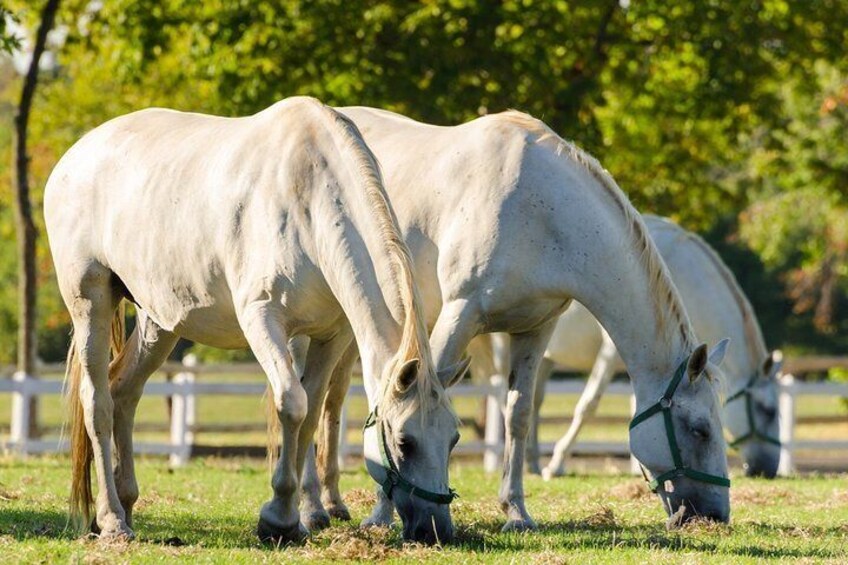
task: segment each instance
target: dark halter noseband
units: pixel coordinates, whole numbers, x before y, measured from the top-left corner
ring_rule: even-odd
[[[695,470],[684,465],[677,441],[671,413],[673,403],[672,398],[680,383],[686,371],[688,358],[680,364],[664,394],[656,403],[633,418],[629,426],[631,430],[643,422],[661,412],[664,420],[666,435],[674,464],[674,468],[650,480],[642,467],[643,473],[651,491],[656,492],[661,484],[669,480],[673,480],[680,477],[687,477],[693,480],[724,487],[730,487],[730,479]]]
[[[741,445],[750,441],[756,440],[782,447],[780,440],[760,431],[757,427],[754,417],[753,400],[752,391],[759,376],[755,373],[748,382],[746,386],[729,397],[725,402],[725,406],[738,399],[744,398],[746,414],[748,425],[748,432],[738,437],[729,443],[729,447],[737,448]]]
[[[378,436],[378,442],[381,458],[381,467],[385,473],[385,479],[381,480],[372,473],[372,477],[381,487],[386,496],[391,500],[394,489],[399,488],[410,495],[435,504],[449,504],[459,496],[454,490],[449,488],[447,493],[440,493],[427,490],[417,486],[402,476],[399,469],[392,459],[388,447],[385,430],[385,423],[381,421],[376,408],[369,415],[364,426],[363,431],[376,425]]]

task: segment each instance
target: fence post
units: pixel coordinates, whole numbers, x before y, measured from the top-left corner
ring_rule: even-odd
[[[172,395],[171,412],[171,452],[169,460],[172,467],[179,467],[186,464],[190,455],[191,445],[188,441],[189,437],[188,412],[189,397],[193,394],[193,374],[184,371],[175,375],[172,382],[176,389]]]
[[[491,375],[490,380],[490,390],[487,396],[486,425],[484,436],[484,454],[483,463],[485,472],[489,473],[497,471],[500,466],[503,448],[504,436],[502,407],[504,403],[504,378],[500,375]]]
[[[30,378],[25,372],[15,372],[12,379],[16,384],[16,389],[12,397],[12,408],[10,432],[11,442],[19,453],[26,455],[28,452],[30,408],[31,404],[31,393],[29,388]]]
[[[781,442],[781,451],[778,472],[778,476],[789,476],[794,470],[793,452],[794,432],[796,421],[796,407],[795,394],[797,386],[793,374],[784,374],[779,381],[780,390],[779,395],[779,438]]]
[[[641,465],[636,457],[631,453],[630,456],[630,470],[631,474],[636,475],[641,475],[642,473]],[[637,405],[637,401],[636,396],[634,391],[630,396],[630,413],[631,419],[636,415]],[[629,442],[629,433],[628,435],[628,444]]]
[[[196,408],[197,396],[194,390],[194,385],[196,378],[196,373],[194,369],[198,366],[198,359],[195,354],[189,353],[183,357],[183,365],[191,369],[185,373],[185,377],[187,385],[186,397],[186,443],[189,448],[189,452],[195,441],[196,417]]]

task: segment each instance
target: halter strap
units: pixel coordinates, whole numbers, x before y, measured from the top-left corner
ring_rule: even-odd
[[[449,504],[459,496],[453,489],[449,488],[447,493],[440,493],[431,491],[418,487],[402,476],[399,469],[390,456],[385,430],[385,424],[379,419],[376,407],[367,417],[363,430],[376,426],[378,433],[378,444],[382,461],[381,465],[387,475],[383,482],[372,476],[381,487],[386,496],[391,500],[394,488],[398,488],[406,492],[410,495],[437,504]]]
[[[677,441],[671,413],[672,399],[686,371],[687,363],[690,358],[686,357],[677,369],[663,396],[654,404],[633,418],[629,426],[630,430],[657,414],[662,413],[667,440],[674,464],[674,468],[648,481],[650,490],[655,493],[661,484],[668,480],[673,480],[680,477],[687,477],[693,480],[725,487],[730,487],[730,479],[691,469],[684,465]],[[643,467],[643,475],[648,479]]]
[[[755,373],[744,387],[729,397],[725,402],[725,406],[731,402],[740,398],[744,398],[745,402],[746,417],[748,424],[748,432],[736,438],[729,443],[730,447],[735,448],[752,440],[756,440],[782,447],[782,445],[779,439],[762,432],[758,429],[754,418],[753,399],[751,392],[759,376]]]

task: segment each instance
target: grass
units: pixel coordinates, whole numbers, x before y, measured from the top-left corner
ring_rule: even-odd
[[[300,546],[278,549],[263,548],[252,535],[260,505],[270,494],[267,469],[262,462],[244,459],[198,459],[183,469],[169,470],[162,459],[141,458],[138,467],[142,495],[136,509],[135,542],[104,545],[93,539],[78,539],[65,528],[65,502],[69,474],[67,462],[62,456],[28,460],[0,459],[0,563],[59,562],[113,563],[118,562],[209,562],[238,563],[271,562],[304,563],[344,561],[401,562],[425,560],[446,563],[640,563],[801,561],[843,563],[848,561],[848,485],[842,477],[819,475],[769,481],[734,478],[732,525],[696,524],[675,532],[666,532],[661,507],[639,480],[629,476],[598,474],[570,476],[548,483],[529,476],[526,483],[528,507],[540,525],[540,531],[522,534],[500,534],[503,518],[496,499],[498,477],[484,474],[477,465],[456,465],[452,470],[452,481],[462,496],[452,507],[458,533],[456,543],[441,549],[401,543],[397,530],[363,530],[339,521]],[[365,516],[373,499],[371,479],[358,466],[343,475],[342,484],[356,523]]]

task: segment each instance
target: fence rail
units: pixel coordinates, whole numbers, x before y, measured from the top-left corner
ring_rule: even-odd
[[[259,365],[254,363],[201,365],[190,355],[181,363],[168,363],[159,370],[172,378],[168,382],[148,382],[144,390],[145,395],[169,397],[171,401],[170,439],[168,443],[133,443],[137,453],[168,455],[172,465],[178,466],[186,463],[191,454],[195,432],[205,428],[197,423],[196,403],[199,396],[242,395],[254,396],[264,394],[266,387],[261,383],[198,382],[198,375],[242,374],[262,374]],[[779,474],[789,475],[794,467],[794,452],[798,450],[848,450],[848,441],[816,440],[796,440],[794,436],[797,423],[796,404],[799,396],[848,396],[848,383],[824,382],[803,382],[787,372],[779,383],[781,458]],[[38,396],[62,394],[62,384],[59,380],[33,379],[21,373],[13,373],[10,378],[0,378],[0,394],[9,393],[13,395],[9,439],[0,441],[0,448],[22,454],[67,451],[66,441],[30,438],[28,432],[30,399]],[[501,408],[505,392],[503,377],[493,376],[488,384],[480,385],[461,384],[448,391],[451,397],[487,398],[487,422],[483,441],[464,442],[456,449],[459,454],[482,455],[484,466],[490,471],[499,468],[503,446],[503,424]],[[787,368],[796,374],[824,371],[834,367],[848,368],[848,357],[805,357],[788,360]],[[576,444],[574,452],[584,454],[628,455],[629,449],[625,442],[584,441]],[[546,394],[580,394],[583,389],[583,381],[549,381]],[[351,424],[345,411],[342,416],[340,457],[361,453],[360,445],[347,443],[347,427]],[[632,389],[629,383],[611,383],[606,395],[631,397],[633,407]],[[60,365],[47,365],[41,368],[44,374],[63,373],[64,367]],[[348,395],[364,396],[364,386],[355,384]],[[554,443],[540,444],[541,453],[551,453]],[[215,430],[224,431],[227,426],[213,423]]]

